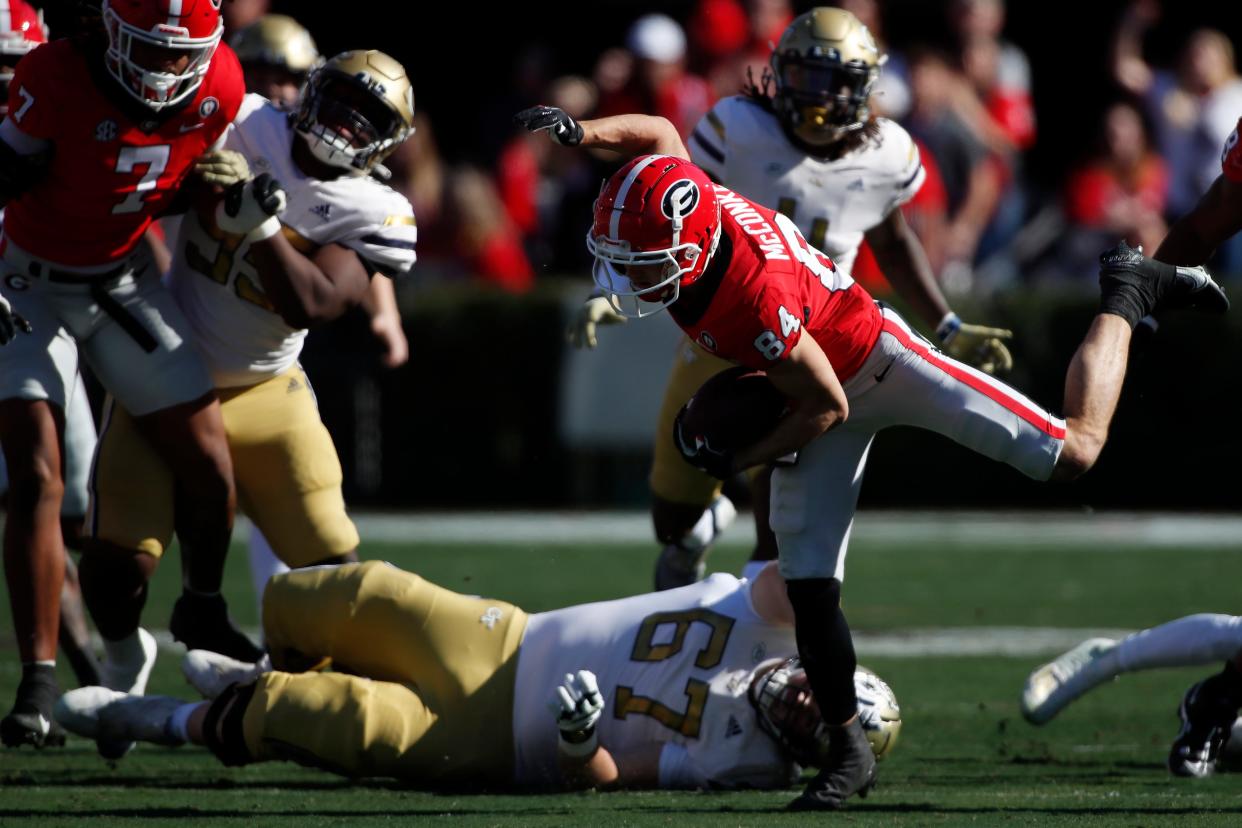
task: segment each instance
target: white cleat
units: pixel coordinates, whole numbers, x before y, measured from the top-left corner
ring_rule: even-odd
[[[110,657],[106,657],[102,670],[101,678],[105,687],[124,693],[139,695],[144,693],[157,656],[158,648],[156,640],[148,631],[140,627],[136,631],[136,644],[124,658],[114,660]]]
[[[1094,687],[1114,677],[1112,673],[1098,669],[1098,659],[1117,645],[1117,641],[1106,638],[1093,638],[1087,640],[1031,673],[1026,682],[1021,701],[1021,713],[1030,723],[1038,725],[1046,723],[1073,701]]]
[[[231,685],[237,683],[247,683],[272,670],[270,658],[266,654],[257,662],[244,662],[221,654],[206,650],[190,650],[182,661],[182,671],[186,679],[204,698],[215,699]]]
[[[183,744],[182,740],[171,733],[168,726],[172,713],[185,702],[168,696],[135,696],[96,686],[75,689],[64,694],[55,705],[55,717],[62,726],[79,735],[95,739],[100,743],[120,744],[141,741],[173,746]]]

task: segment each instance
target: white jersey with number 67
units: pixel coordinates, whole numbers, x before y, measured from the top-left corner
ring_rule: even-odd
[[[718,572],[697,584],[677,589],[531,615],[519,652],[514,709],[517,783],[537,784],[557,777],[558,729],[547,705],[553,691],[566,674],[585,668],[596,674],[606,706],[598,727],[600,743],[614,754],[661,742],[660,779],[661,787],[787,787],[799,772],[760,728],[747,694],[751,678],[761,663],[797,652],[793,628],[766,623],[752,608],[749,582]]]
[[[893,210],[911,199],[924,183],[925,174],[915,142],[901,126],[886,119],[877,119],[878,135],[839,159],[825,160],[810,156],[789,141],[776,115],[752,99],[739,95],[720,100],[695,128],[687,144],[694,162],[725,187],[792,218],[811,246],[829,255],[842,271],[850,272],[864,233],[882,222]]]

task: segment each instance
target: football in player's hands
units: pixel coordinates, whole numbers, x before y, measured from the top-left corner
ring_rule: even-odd
[[[674,437],[679,449],[688,462],[716,477],[728,476],[731,470],[724,467],[725,457],[730,462],[736,452],[752,445],[770,433],[785,415],[788,405],[786,398],[772,384],[764,372],[738,366],[725,370],[705,382],[678,414]]]
[[[14,311],[6,298],[0,295],[0,345],[7,344],[14,339],[19,332],[29,334],[33,332],[31,324],[23,317]]]

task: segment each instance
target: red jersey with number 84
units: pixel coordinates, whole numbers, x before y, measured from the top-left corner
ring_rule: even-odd
[[[683,291],[682,297],[669,310],[686,335],[720,357],[762,371],[787,357],[805,329],[819,343],[842,383],[862,366],[880,334],[883,319],[871,296],[825,254],[809,246],[791,219],[717,185],[723,236],[716,255],[730,257],[722,274],[714,260],[697,285]],[[687,318],[699,290],[714,290],[702,317],[692,320]]]
[[[118,260],[132,251],[153,219],[167,209],[195,159],[217,141],[234,118],[245,92],[240,64],[229,47],[221,43],[212,56],[206,76],[190,102],[169,116],[152,112],[147,120],[133,118],[141,112],[141,103],[123,109],[114,102],[127,94],[118,88],[115,96],[105,95],[98,85],[115,83],[102,66],[102,53],[87,54],[70,40],[59,40],[40,46],[22,58],[10,85],[9,116],[23,133],[52,142],[53,153],[49,169],[32,188],[6,206],[4,232],[15,244],[37,257],[66,266],[95,266]],[[100,60],[99,67],[89,66],[87,60]]]

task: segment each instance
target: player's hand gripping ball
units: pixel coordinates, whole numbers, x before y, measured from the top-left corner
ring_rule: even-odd
[[[673,438],[682,455],[690,464],[719,479],[726,479],[740,469],[733,468],[735,453],[756,443],[774,430],[787,411],[787,400],[772,384],[764,372],[735,366],[709,379],[682,408],[675,421]]]

